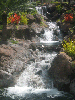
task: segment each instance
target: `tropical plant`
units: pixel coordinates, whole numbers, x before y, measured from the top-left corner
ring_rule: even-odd
[[[26,18],[26,15],[23,11],[21,14],[21,19],[20,24],[24,24],[27,25],[28,24],[28,20],[30,19]]]
[[[63,44],[63,47],[66,53],[70,56],[75,58],[75,40],[70,40],[69,38],[69,42],[68,42],[64,40],[62,46]]]

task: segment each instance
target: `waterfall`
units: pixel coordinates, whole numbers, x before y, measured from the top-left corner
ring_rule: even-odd
[[[39,51],[38,54],[37,53],[38,58],[39,59],[35,58],[35,62],[32,62],[28,64],[24,65],[25,66],[25,70],[22,73],[17,80],[15,85],[13,87],[9,87],[4,89],[3,96],[8,98],[8,97],[12,98],[10,100],[14,99],[17,100],[39,100],[37,99],[42,100],[53,100],[51,99],[55,100],[56,97],[61,97],[63,96],[63,92],[62,91],[58,91],[58,89],[54,88],[52,79],[49,78],[48,74],[48,70],[51,66],[51,63],[57,54],[57,52],[53,51],[48,52],[44,52],[44,46],[47,45],[45,46],[56,45],[54,44],[59,45],[55,43],[60,43],[58,42],[62,41],[62,36],[59,28],[56,24],[56,23],[51,22],[47,22],[47,23],[49,26],[49,28],[45,28],[44,31],[44,35],[43,33],[42,37],[38,37],[40,38],[40,43],[42,47],[42,52],[41,50],[40,52],[37,48],[36,51]],[[39,7],[36,8],[41,12],[41,8]],[[57,41],[55,37],[55,35],[57,37]],[[60,98],[59,100],[61,100]],[[64,100],[63,98],[62,100]],[[55,32],[57,33],[54,33]]]

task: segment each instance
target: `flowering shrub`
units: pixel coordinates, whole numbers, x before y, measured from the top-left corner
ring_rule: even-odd
[[[13,23],[18,24],[18,23],[21,24],[26,24],[27,26],[28,22],[29,19],[26,18],[26,14],[28,13],[21,12],[21,14],[19,11],[19,15],[15,13],[13,14],[14,13],[9,13],[9,17],[7,19],[7,24]]]
[[[7,19],[7,24],[12,23],[18,24],[21,19],[20,15],[19,17],[15,12],[14,15],[13,15],[8,18]]]
[[[64,17],[65,21],[72,21],[73,19],[73,14],[69,13],[71,14],[66,14]]]

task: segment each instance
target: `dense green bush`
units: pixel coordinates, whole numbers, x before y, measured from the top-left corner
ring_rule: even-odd
[[[75,40],[73,40],[73,41],[69,39],[69,42],[68,42],[64,40],[62,46],[63,44],[63,47],[65,51],[69,56],[74,57],[75,60]]]
[[[21,12],[21,19],[20,24],[24,24],[27,25],[28,24],[28,20],[30,19],[26,18],[26,14],[23,12]]]

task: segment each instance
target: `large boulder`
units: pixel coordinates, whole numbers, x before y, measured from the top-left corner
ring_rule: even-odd
[[[52,63],[51,66],[50,70],[49,68],[49,73],[50,77],[54,79],[54,86],[58,88],[59,90],[63,90],[63,86],[65,85],[65,86],[69,84],[70,82],[70,76],[72,72],[71,67],[71,63],[72,59],[67,55],[65,54],[67,53],[61,52],[55,57],[55,58]]]

